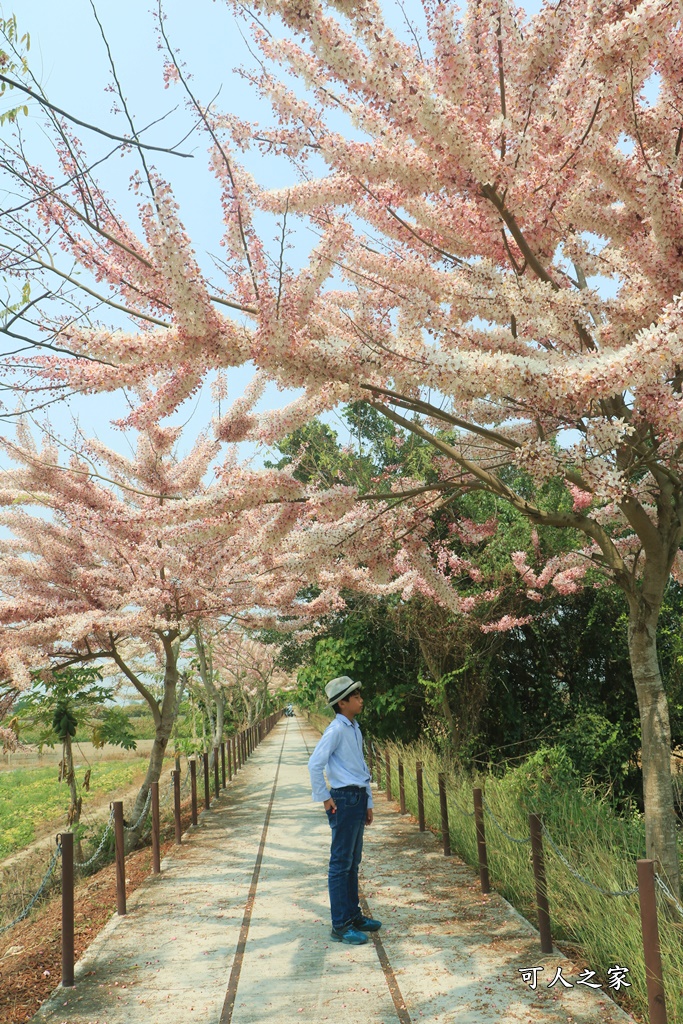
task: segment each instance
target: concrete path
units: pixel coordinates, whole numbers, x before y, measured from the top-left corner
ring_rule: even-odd
[[[282,1024],[339,1021],[351,1024],[609,1024],[631,1020],[602,992],[580,987],[546,989],[559,964],[568,981],[576,981],[577,970],[559,955],[541,956],[535,931],[499,896],[481,897],[473,871],[454,858],[444,859],[432,834],[424,833],[378,795],[375,821],[366,832],[363,891],[370,912],[385,922],[378,940],[358,948],[330,942],[326,879],[330,829],[319,805],[311,804],[306,760],[319,735],[298,720],[283,719],[253,754],[247,765],[162,866],[162,872],[130,896],[127,917],[113,917],[76,967],[76,987],[56,990],[33,1019],[36,1024]],[[522,982],[518,967],[545,966],[535,992]]]

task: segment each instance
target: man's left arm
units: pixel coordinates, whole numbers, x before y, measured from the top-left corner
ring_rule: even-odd
[[[330,794],[324,779],[324,768],[328,761],[330,754],[334,752],[339,743],[340,737],[339,731],[328,726],[315,748],[309,759],[308,766],[312,789],[312,801],[317,802],[325,802],[330,799]]]
[[[371,778],[368,766],[364,756],[362,742],[361,745],[361,756],[363,764],[368,776],[368,780],[366,783],[366,788],[368,799],[366,814],[366,824],[371,824],[374,818],[373,809],[373,799],[371,787]]]

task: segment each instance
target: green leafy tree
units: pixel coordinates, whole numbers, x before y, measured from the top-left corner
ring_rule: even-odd
[[[453,492],[445,499],[426,494],[422,514],[430,524],[428,537],[435,559],[452,556],[475,571],[452,571],[448,582],[472,607],[468,615],[456,615],[430,599],[420,596],[407,601],[362,600],[346,593],[348,610],[331,620],[321,640],[300,653],[307,667],[299,673],[299,701],[315,701],[325,683],[336,674],[362,672],[371,682],[372,700],[367,702],[364,716],[368,724],[377,716],[378,735],[407,735],[400,713],[410,705],[409,731],[424,730],[462,764],[469,764],[484,742],[480,727],[495,675],[491,669],[506,641],[505,634],[482,631],[487,622],[508,615],[525,616],[539,609],[521,593],[519,576],[509,556],[522,548],[546,560],[580,541],[570,533],[533,530],[528,520],[515,509],[483,491]],[[415,435],[402,430],[366,404],[356,403],[342,411],[354,442],[352,448],[340,448],[336,434],[317,420],[288,436],[277,447],[283,456],[278,467],[295,461],[304,481],[327,485],[337,481],[357,486],[362,494],[386,495],[397,482],[409,477],[414,485],[434,483],[438,475],[435,449]],[[540,489],[520,470],[507,470],[508,476],[543,508],[555,511],[569,501],[565,490],[552,481]],[[409,672],[402,676],[394,667],[402,661],[401,650],[412,649]],[[395,640],[387,643],[387,623]],[[282,655],[295,655],[290,646]],[[382,652],[382,663],[377,663],[377,652]]]
[[[121,709],[112,707],[102,709],[102,705],[113,700],[111,687],[103,685],[100,670],[91,666],[65,668],[60,671],[35,677],[30,689],[21,695],[16,706],[16,715],[20,732],[28,727],[38,730],[38,747],[62,745],[63,754],[59,769],[59,777],[69,788],[68,825],[77,826],[81,817],[82,802],[74,766],[73,743],[86,736],[98,747],[108,743],[128,749],[136,749],[136,743],[129,721]],[[80,786],[87,791],[90,779],[90,769],[87,769]]]
[[[389,492],[391,481],[407,476],[423,479],[429,478],[435,480],[437,475],[432,465],[434,450],[419,438],[398,428],[366,403],[353,403],[342,410],[342,415],[351,436],[352,443],[342,447],[337,432],[317,419],[294,431],[274,445],[274,450],[282,456],[276,461],[265,461],[266,467],[280,469],[295,463],[294,477],[306,483],[316,482],[325,488],[340,483],[358,487],[361,494],[371,491]]]
[[[9,93],[16,97],[14,77],[20,79],[27,75],[29,71],[27,57],[30,46],[30,36],[28,32],[21,34],[18,25],[16,15],[12,14],[8,18],[0,17],[0,97],[4,99]],[[11,123],[15,122],[20,114],[28,116],[29,110],[27,105],[23,102],[0,111],[0,127],[7,122]]]
[[[633,684],[628,650],[627,613],[622,593],[612,586],[557,599],[529,624],[507,635],[502,649],[492,668],[492,684],[498,697],[483,713],[481,759],[504,763],[533,751],[541,743],[562,743],[583,778],[605,789],[617,800],[642,806],[641,732],[639,714],[632,701]],[[673,752],[683,744],[683,646],[680,626],[683,613],[683,591],[673,580],[667,589],[661,613],[662,637],[659,653],[670,702]]]
[[[362,682],[365,705],[363,714],[364,730],[368,735],[383,737],[399,737],[409,742],[419,737],[423,724],[424,704],[417,679],[420,657],[417,643],[396,626],[395,615],[396,602],[348,595],[346,612],[330,620],[328,634],[317,641],[305,665],[298,673],[295,700],[300,706],[310,709],[320,709],[325,703],[324,686],[332,678],[345,674]]]

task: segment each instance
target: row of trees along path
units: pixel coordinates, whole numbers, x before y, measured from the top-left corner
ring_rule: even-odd
[[[34,1024],[83,1024],[97,1020],[113,1024],[190,1020],[240,1024],[302,1020],[314,1024],[342,1017],[353,1024],[412,1024],[450,1020],[463,1024],[525,1024],[531,1019],[541,1023],[612,1024],[630,1019],[600,990],[529,988],[518,969],[543,964],[548,977],[561,965],[566,978],[577,972],[560,954],[541,955],[537,933],[497,895],[479,895],[475,873],[454,858],[444,859],[437,840],[377,793],[376,820],[366,832],[362,887],[364,907],[385,921],[381,933],[364,947],[341,946],[330,941],[326,875],[329,828],[319,806],[311,803],[306,761],[319,735],[298,719],[281,718],[238,774],[162,864],[162,871],[129,898],[126,916],[114,916],[76,967],[74,988],[58,988],[34,1018]]]
[[[49,101],[27,65],[13,21],[6,76],[26,102],[38,101],[56,145],[54,174],[34,160],[24,134],[2,142],[1,168],[17,198],[6,220],[3,270],[19,279],[22,298],[10,311],[12,335],[43,347],[23,380],[14,359],[4,367],[9,381],[33,402],[41,382],[50,394],[130,388],[140,398],[127,423],[146,428],[179,406],[208,374],[253,362],[261,375],[217,426],[222,441],[273,440],[341,402],[364,400],[433,447],[440,456],[439,478],[421,486],[446,500],[458,489],[483,489],[539,527],[568,532],[575,540],[569,554],[548,564],[542,550],[518,554],[516,565],[530,601],[550,586],[565,592],[606,577],[621,589],[628,609],[630,657],[641,722],[647,856],[658,861],[673,892],[680,890],[670,759],[669,708],[657,656],[658,623],[665,587],[680,572],[683,517],[682,169],[683,37],[678,8],[666,0],[570,0],[529,15],[504,0],[471,0],[460,15],[452,5],[427,3],[410,8],[420,23],[397,30],[378,1],[336,2],[261,0],[253,17],[238,0],[228,0],[228,16],[245,19],[256,54],[245,80],[273,106],[275,123],[254,125],[196,95],[164,12],[156,22],[167,82],[180,91],[204,135],[221,195],[216,222],[225,221],[222,256],[205,273],[183,226],[171,185],[150,165],[160,149],[143,138],[120,89],[120,130],[107,133],[110,154],[124,148],[138,164],[131,183],[140,196],[139,223],[126,223],[96,178],[97,163],[72,133],[73,118]],[[234,157],[251,149],[282,158],[288,186],[266,192]],[[303,392],[284,412],[262,415],[256,407],[268,379]],[[510,474],[521,467],[539,484],[558,480],[567,501],[549,509]],[[317,240],[308,260],[300,248],[292,270],[285,256],[294,220]],[[176,628],[157,630],[169,681],[175,673]],[[102,302],[130,318],[128,330],[102,324]],[[440,600],[457,606],[454,587],[443,586]],[[269,217],[277,221],[275,249],[270,242]],[[354,129],[345,132],[339,111],[348,116]],[[306,161],[310,153],[318,162],[313,177]]]
[[[339,605],[341,588],[361,584],[377,593],[399,590],[418,574],[415,567],[391,580],[394,534],[378,521],[375,507],[358,508],[354,489],[342,488],[331,494],[306,487],[290,470],[254,470],[229,451],[219,463],[220,441],[200,435],[184,458],[175,452],[180,428],[155,426],[139,433],[135,452],[127,458],[92,438],[61,463],[65,450],[47,430],[38,445],[24,421],[19,424],[16,441],[0,440],[0,448],[14,463],[0,481],[0,504],[8,506],[0,515],[8,534],[0,542],[0,710],[31,705],[35,714],[45,714],[71,680],[74,693],[65,693],[53,726],[68,755],[73,727],[71,698],[104,700],[108,689],[96,685],[97,670],[104,667],[131,685],[147,703],[154,722],[154,738],[148,768],[132,813],[137,819],[160,772],[187,679],[188,659],[200,678],[214,746],[222,742],[228,693],[243,690],[242,679],[250,679],[255,695],[246,711],[266,702],[275,655],[246,632],[285,618],[288,631],[300,630]],[[306,602],[299,598],[303,586],[317,584],[317,596]],[[72,767],[68,768],[74,812],[77,821],[78,804]],[[156,668],[162,680],[158,690],[148,680]],[[0,725],[0,739],[16,740],[12,732]],[[400,519],[407,528],[412,511],[407,507]],[[31,692],[15,705],[18,694],[28,687]],[[425,543],[415,535],[411,547]]]

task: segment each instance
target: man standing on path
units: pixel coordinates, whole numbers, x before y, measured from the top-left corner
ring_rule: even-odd
[[[345,675],[328,682],[325,690],[329,703],[336,713],[313,752],[308,763],[314,801],[322,801],[331,827],[331,847],[328,878],[333,940],[353,944],[362,944],[368,941],[367,932],[380,930],[381,922],[364,916],[359,905],[358,872],[362,854],[364,827],[373,820],[370,774],[364,759],[361,731],[355,719],[362,709],[361,685]],[[324,770],[330,783],[329,792],[325,783]]]

